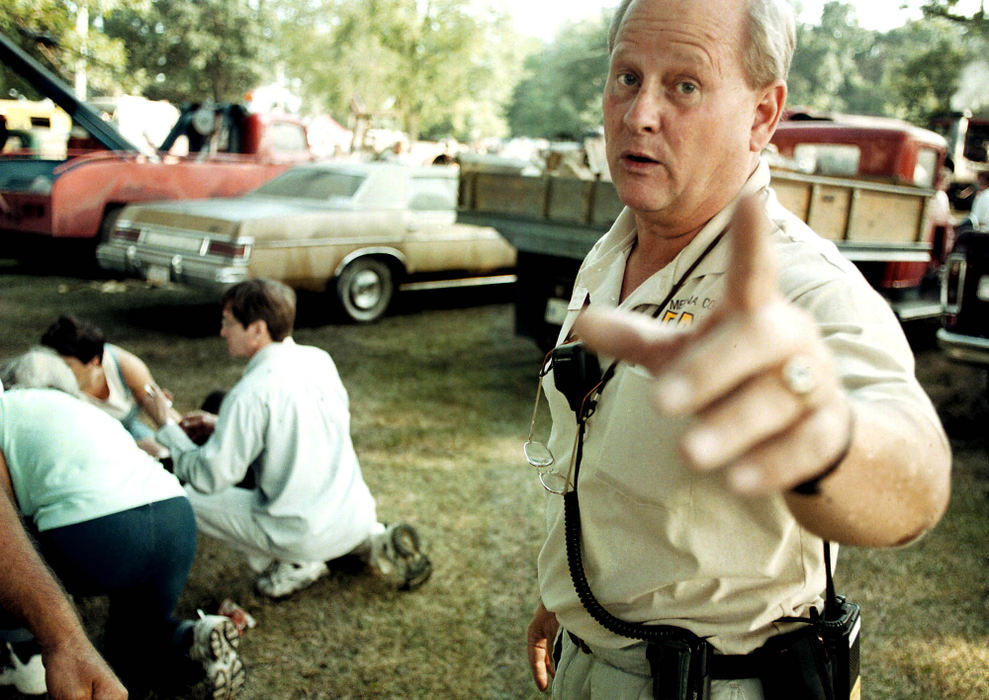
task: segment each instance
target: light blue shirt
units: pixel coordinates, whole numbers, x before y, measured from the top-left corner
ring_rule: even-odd
[[[77,398],[53,389],[12,389],[0,395],[0,449],[6,460],[18,505],[24,516],[33,519],[39,531],[75,524],[161,500],[184,495],[178,480],[139,447],[117,419]]]

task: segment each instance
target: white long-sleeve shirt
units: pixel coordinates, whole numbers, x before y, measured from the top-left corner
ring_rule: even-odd
[[[290,338],[267,346],[251,357],[242,377],[223,400],[212,437],[202,446],[195,445],[176,423],[165,424],[156,435],[171,451],[176,475],[201,493],[217,493],[239,483],[251,468],[256,482],[253,511],[256,522],[278,548],[310,553],[318,561],[328,551],[348,551],[365,540],[376,522],[375,503],[361,473],[350,435],[349,399],[331,357],[319,348],[298,345]]]
[[[978,230],[984,230],[989,229],[989,189],[983,189],[977,193],[973,201],[970,218],[974,227]]]

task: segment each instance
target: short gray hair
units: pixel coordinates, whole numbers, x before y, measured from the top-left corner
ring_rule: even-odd
[[[785,0],[748,0],[748,42],[743,48],[743,62],[750,87],[757,88],[764,87],[778,80],[786,82],[796,44],[795,20],[792,9]],[[609,53],[614,51],[618,33],[623,19],[633,0],[623,0],[616,9],[609,30]]]
[[[46,347],[36,347],[6,362],[0,369],[0,382],[6,389],[29,388],[52,388],[79,397],[80,391],[74,374],[67,364],[57,353]]]

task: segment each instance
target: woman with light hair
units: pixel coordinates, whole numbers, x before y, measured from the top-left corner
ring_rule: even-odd
[[[105,655],[125,681],[154,684],[203,669],[214,698],[233,698],[245,682],[245,671],[236,651],[239,633],[228,617],[204,616],[195,622],[177,620],[171,616],[187,579],[195,555],[196,529],[193,511],[177,479],[137,445],[118,420],[77,398],[79,393],[73,373],[55,352],[38,347],[11,361],[0,370],[0,380],[7,389],[0,395],[0,498],[10,498],[34,532],[42,555],[71,594],[107,596],[110,604],[105,633]],[[0,639],[19,641],[16,636],[0,632]],[[24,662],[24,644],[18,649]]]

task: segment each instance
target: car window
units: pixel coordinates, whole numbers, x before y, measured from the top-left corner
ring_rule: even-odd
[[[861,154],[859,147],[855,145],[808,143],[795,145],[793,158],[797,165],[797,169],[802,172],[830,175],[853,175],[858,173]]]
[[[308,145],[305,132],[299,125],[286,122],[276,122],[269,125],[265,137],[266,142],[274,151],[283,153],[296,152],[304,152],[308,150]]]
[[[922,148],[918,151],[917,160],[914,171],[913,184],[920,187],[930,188],[934,188],[936,176],[936,171],[938,160],[938,152],[932,149]]]
[[[452,209],[456,207],[458,190],[458,180],[450,177],[439,177],[422,176],[411,179],[410,208],[414,210],[431,210]]]
[[[298,168],[286,172],[258,188],[255,192],[267,196],[301,198],[325,201],[334,198],[352,198],[364,180],[363,175],[307,168]]]

